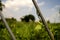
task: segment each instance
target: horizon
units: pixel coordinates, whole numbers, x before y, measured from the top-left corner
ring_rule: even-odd
[[[9,18],[13,17],[17,19],[18,20],[20,20],[20,18],[26,15],[27,15],[31,14],[35,16],[36,20],[39,20],[37,15],[36,12],[35,8],[32,2],[32,0],[2,0],[2,2],[5,6],[4,10],[3,11],[4,16],[7,18],[8,17]],[[60,17],[59,12],[60,4],[60,0],[36,0],[36,2],[37,2],[42,14],[43,14],[43,15],[46,21],[47,20],[48,20],[52,22],[60,22],[59,15]]]

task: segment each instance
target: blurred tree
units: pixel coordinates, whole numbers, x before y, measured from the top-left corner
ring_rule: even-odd
[[[28,15],[28,16],[30,20],[35,21],[35,17],[31,14]]]
[[[1,0],[0,1],[0,11],[1,11],[4,9],[2,8],[6,6],[3,4],[2,4]]]
[[[26,16],[24,16],[20,18],[22,22],[24,21],[24,17]]]
[[[0,11],[1,13],[4,6],[5,8],[5,5],[1,3],[3,2],[0,0]],[[0,30],[5,28],[3,23],[2,22],[1,18],[0,20]]]
[[[24,18],[21,18],[21,21],[29,22],[31,19],[31,21],[35,21],[35,17],[31,14],[24,16]]]
[[[22,18],[21,17],[21,21],[29,22],[29,17],[27,15]]]
[[[50,23],[49,19],[47,22],[48,23]]]
[[[1,0],[0,1],[0,11],[2,11],[2,5]]]
[[[25,16],[24,19],[26,22],[29,22],[29,17],[27,16]]]
[[[16,21],[16,19],[12,17],[13,18],[4,18],[8,21]]]
[[[17,21],[14,17],[10,18],[14,21]]]

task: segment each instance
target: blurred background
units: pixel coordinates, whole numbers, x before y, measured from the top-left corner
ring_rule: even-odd
[[[2,12],[7,22],[15,36],[17,40],[50,40],[50,39],[46,30],[45,29],[44,25],[42,23],[41,18],[39,21],[39,19],[36,13],[37,13],[35,8],[32,2],[32,0],[2,0],[2,4],[4,4],[3,11]],[[55,40],[60,40],[60,31],[59,33],[60,29],[60,0],[36,0],[36,2],[37,2],[42,14],[46,21],[48,25],[51,32],[53,33]],[[1,21],[1,16],[0,19],[0,31],[1,29],[0,34],[0,40],[11,40],[10,34],[8,32],[2,20]]]

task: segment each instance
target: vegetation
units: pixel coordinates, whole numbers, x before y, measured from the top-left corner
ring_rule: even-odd
[[[35,21],[35,17],[31,14],[24,16],[24,18],[21,18],[21,21],[29,22],[30,21]]]
[[[45,30],[44,25],[42,23],[39,23],[39,22],[33,22],[33,21],[30,21],[30,22],[22,22],[22,21],[20,22],[15,20],[11,20],[15,18],[11,18],[10,20],[9,18],[6,19],[13,33],[13,32],[17,40],[50,40],[48,33],[46,32],[46,30]],[[48,22],[49,28],[51,32],[53,32],[55,38],[55,40],[60,40],[60,23],[50,23]],[[5,27],[4,23],[2,22],[2,20],[0,20],[0,40],[11,40],[10,34],[8,33],[7,29]],[[9,19],[9,21],[7,19]]]
[[[2,8],[6,6],[3,4],[2,4],[1,0],[0,1],[0,11],[1,11],[4,9]]]
[[[43,24],[42,23],[40,23],[42,21],[40,20],[40,22],[34,22],[35,21],[35,19],[33,15],[28,15],[28,16],[26,16],[20,20],[22,20],[20,23],[19,21],[16,21],[16,19],[13,18],[10,19],[10,18],[6,18],[8,24],[8,23],[17,40],[50,40],[48,33],[46,31]],[[51,23],[49,21],[47,22],[49,26],[50,31],[53,32],[55,38],[55,40],[60,40],[60,23]],[[2,22],[2,20],[0,20],[0,40],[11,40],[11,37],[7,30],[3,22]],[[2,12],[2,10],[3,9],[2,6],[4,5],[1,3],[1,1],[0,1],[0,10]],[[30,20],[32,20],[31,22]],[[23,22],[22,22],[23,21]]]

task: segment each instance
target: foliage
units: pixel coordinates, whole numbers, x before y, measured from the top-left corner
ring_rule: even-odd
[[[49,36],[44,27],[42,23],[38,22],[23,22],[11,20],[7,21],[11,29],[15,36],[17,40],[50,40]],[[60,40],[60,23],[55,23],[57,24],[53,23],[49,23],[48,26],[49,24],[49,28],[51,32],[53,32],[55,39],[56,40]],[[4,23],[1,21],[0,22],[0,40],[11,40],[11,39],[10,35],[5,27]]]
[[[31,14],[30,14],[27,16],[31,19],[29,20],[35,21],[35,17]]]
[[[49,19],[47,22],[48,23],[50,23]]]
[[[2,11],[4,6],[6,5],[2,4],[1,0],[0,1],[0,11]]]
[[[24,16],[24,18],[21,18],[21,21],[29,22],[30,21],[35,21],[35,17],[31,14]]]

